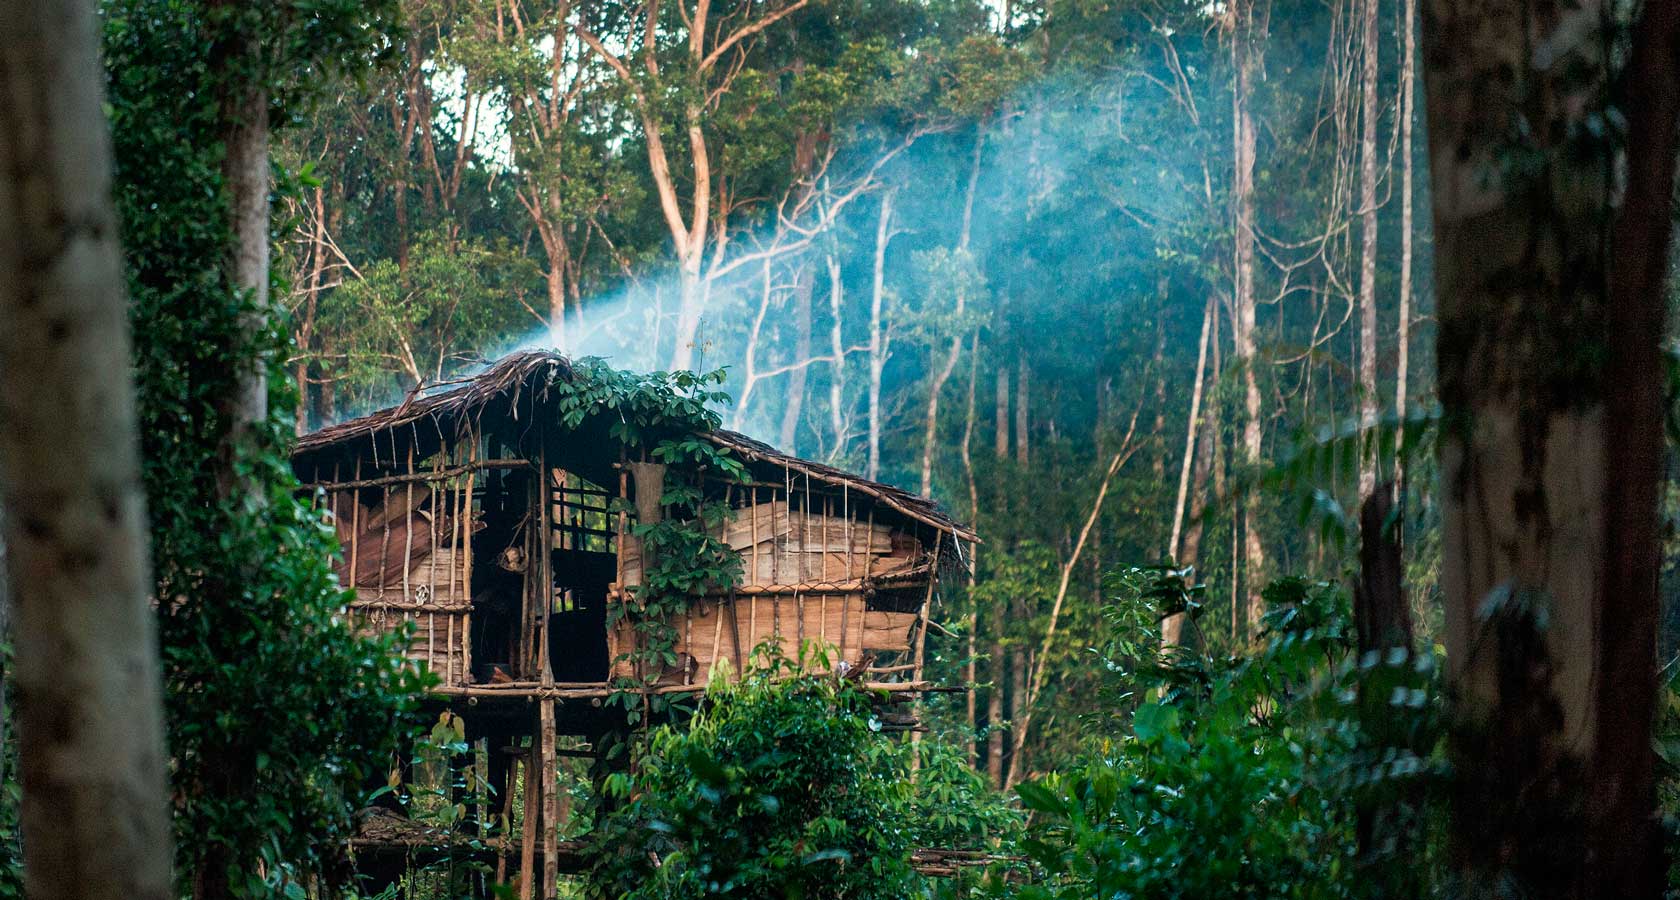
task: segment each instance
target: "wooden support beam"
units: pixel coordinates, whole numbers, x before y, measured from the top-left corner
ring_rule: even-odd
[[[543,866],[541,900],[553,900],[557,897],[558,869],[557,849],[560,826],[558,810],[558,796],[554,699],[543,699],[539,705],[539,724],[538,743],[540,750],[539,775],[542,811],[541,817]]]

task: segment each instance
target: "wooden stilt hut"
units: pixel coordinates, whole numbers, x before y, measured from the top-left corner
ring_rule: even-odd
[[[618,438],[619,410],[576,408],[578,367],[552,352],[525,352],[505,358],[475,378],[410,397],[394,407],[304,436],[294,450],[293,467],[316,504],[328,511],[344,546],[339,578],[354,589],[353,613],[371,629],[411,628],[409,657],[438,676],[434,696],[464,718],[470,739],[483,742],[493,785],[508,798],[524,764],[524,824],[518,862],[520,895],[551,897],[564,857],[555,767],[557,737],[576,735],[594,742],[624,726],[623,712],[603,707],[629,676],[635,631],[608,610],[630,600],[643,579],[644,552],[633,532],[637,522],[661,515],[662,467]],[[741,558],[740,582],[698,595],[668,622],[676,633],[675,662],[638,675],[638,691],[673,693],[701,690],[723,660],[737,673],[749,667],[754,649],[770,643],[794,660],[811,644],[826,647],[828,663],[885,691],[903,694],[926,690],[917,647],[925,638],[931,601],[940,574],[962,565],[963,547],[976,536],[922,497],[779,451],[739,434],[712,428],[689,436],[727,451],[745,467],[745,477],[707,477],[699,489],[731,511],[710,533]],[[501,846],[498,871],[510,879],[514,848]]]

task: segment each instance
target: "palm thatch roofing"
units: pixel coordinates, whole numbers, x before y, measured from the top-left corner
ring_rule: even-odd
[[[551,385],[576,378],[577,370],[568,358],[549,351],[523,351],[504,357],[476,376],[410,395],[400,404],[301,436],[293,451],[293,467],[304,482],[326,482],[330,471],[343,478],[350,465],[396,466],[405,459],[426,459],[438,450],[474,436],[487,422],[498,423],[505,432],[526,433],[549,409]],[[733,431],[717,429],[698,435],[740,457],[755,480],[809,487],[814,483],[872,500],[879,508],[948,536],[952,540],[946,550],[961,554],[957,541],[977,542],[979,538],[969,527],[948,516],[934,501],[887,484],[866,479],[831,466],[782,453],[769,445]],[[572,435],[576,449],[564,464],[603,485],[619,455],[605,425],[612,418],[603,410],[598,422],[587,422]]]

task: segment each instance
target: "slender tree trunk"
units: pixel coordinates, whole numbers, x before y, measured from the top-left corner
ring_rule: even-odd
[[[1010,751],[1004,762],[1004,771],[999,783],[1001,788],[1006,789],[1014,784],[1019,777],[1013,748],[1021,740],[1015,736],[1020,732],[1023,720],[1027,714],[1028,678],[1032,660],[1028,648],[1021,642],[1010,647],[1009,653],[1010,683],[1009,699]],[[1027,606],[1025,599],[1017,598],[1014,605],[1014,613],[1018,621],[1030,621],[1032,612]]]
[[[1442,571],[1450,686],[1460,701],[1451,744],[1456,780],[1451,832],[1454,863],[1469,895],[1503,889],[1568,898],[1658,898],[1664,875],[1653,783],[1652,726],[1655,706],[1663,369],[1661,358],[1680,68],[1680,12],[1672,1],[1648,4],[1634,28],[1627,102],[1616,101],[1628,124],[1624,166],[1609,139],[1585,141],[1619,83],[1596,30],[1612,16],[1604,2],[1582,3],[1563,12],[1531,0],[1510,0],[1477,6],[1432,0],[1422,10],[1439,324],[1437,348],[1443,420],[1439,446],[1443,491]],[[1515,139],[1532,166],[1508,167]],[[1520,136],[1505,125],[1522,120]]]
[[[1233,93],[1233,137],[1234,153],[1233,202],[1235,223],[1233,344],[1243,374],[1246,418],[1243,431],[1244,465],[1257,466],[1261,457],[1262,427],[1255,336],[1256,299],[1254,293],[1255,241],[1254,175],[1256,160],[1256,133],[1251,107],[1253,83],[1260,60],[1262,35],[1258,33],[1252,0],[1234,0],[1231,10],[1233,19],[1232,50],[1236,81]],[[1256,634],[1263,609],[1261,593],[1265,575],[1265,556],[1258,526],[1258,494],[1252,489],[1244,492],[1244,563],[1247,592],[1247,621],[1251,635]]]
[[[548,304],[548,343],[552,348],[562,351],[566,349],[565,326],[567,303],[567,288],[565,282],[565,263],[554,250],[548,250],[549,266],[545,273],[545,287]],[[548,245],[550,241],[545,239],[544,244]]]
[[[1200,333],[1198,357],[1186,430],[1186,438],[1167,554],[1179,564],[1184,565],[1180,557],[1180,538],[1194,460],[1206,457],[1205,450],[1198,454],[1195,439],[1198,430],[1202,427],[1201,414],[1211,322],[1217,313],[1214,299],[1210,296],[1205,305],[1203,321]],[[1188,614],[1176,612],[1162,621],[1162,643],[1164,647],[1179,646]]]
[[[1009,678],[1009,658],[1006,648],[1008,601],[1000,596],[993,599],[989,616],[990,646],[990,684],[987,701],[987,719],[990,729],[987,737],[986,766],[989,782],[1001,790],[1003,781],[1005,693]],[[1009,370],[1000,357],[997,364],[995,382],[994,469],[998,470],[996,500],[999,515],[1007,515],[1005,488],[1008,482],[1000,471],[1009,458],[1010,444],[1009,395],[1010,387]]]
[[[1416,0],[1403,0],[1403,33],[1400,81],[1401,226],[1400,245],[1395,409],[1402,424],[1409,406],[1408,379],[1412,292],[1414,208],[1414,125]],[[1405,490],[1404,461],[1397,454],[1395,479],[1397,492]],[[1400,446],[1403,430],[1395,444]]]
[[[788,394],[779,430],[779,449],[789,453],[796,453],[798,426],[803,412],[809,365],[813,351],[813,326],[812,303],[814,288],[814,273],[807,261],[802,260],[797,263],[798,269],[793,290],[795,338],[795,367],[789,374]]]
[[[310,264],[309,273],[305,282],[306,295],[299,316],[296,341],[298,358],[293,368],[297,394],[294,416],[295,433],[300,436],[310,431],[310,356],[315,337],[316,314],[325,266],[327,209],[325,185],[317,185],[314,191],[315,220],[309,254]]]
[[[167,900],[173,896],[159,669],[149,599],[151,591],[122,263],[111,193],[112,158],[101,97],[105,74],[99,63],[93,4],[60,0],[18,0],[0,18],[0,323],[0,499],[17,637],[12,678],[19,720],[22,841],[27,895],[35,900]]]
[[[882,191],[875,241],[870,312],[867,461],[867,477],[878,481],[880,470],[880,445],[883,426],[881,399],[882,380],[888,349],[884,326],[884,287],[885,253],[892,236],[891,224],[894,196],[892,188]]]
[[[831,322],[830,340],[832,361],[832,370],[829,388],[830,424],[833,436],[830,460],[843,459],[848,448],[847,423],[845,403],[846,373],[844,335],[844,303],[845,297],[842,267],[838,257],[831,253],[826,258],[830,288],[829,295]]]
[[[970,563],[968,582],[968,597],[970,608],[967,636],[967,654],[965,668],[965,695],[968,732],[969,762],[971,766],[977,763],[978,747],[974,741],[977,725],[977,698],[975,693],[978,675],[978,640],[980,624],[979,607],[973,598],[977,584],[978,546]],[[960,453],[969,499],[969,523],[974,526],[979,520],[979,496],[972,455],[973,438],[977,423],[977,400],[979,375],[979,333],[976,329],[970,336],[970,365],[963,437],[960,446]]]
[[[1015,448],[1016,462],[1024,468],[1030,463],[1030,371],[1025,350],[1017,350],[1017,361],[1015,423]]]
[[[1361,0],[1362,18],[1360,217],[1361,221],[1359,399],[1361,428],[1374,428],[1378,415],[1376,274],[1377,270],[1377,158],[1380,152],[1377,141],[1379,40],[1378,23],[1379,0]],[[1377,460],[1374,451],[1361,456],[1358,488],[1361,501],[1370,497],[1377,478]]]
[[[1176,560],[1179,553],[1183,521],[1192,470],[1192,461],[1196,454],[1196,433],[1201,427],[1201,407],[1203,398],[1211,321],[1217,313],[1214,301],[1211,296],[1205,305],[1203,321],[1200,333],[1198,355],[1186,431],[1185,451],[1181,463],[1179,483],[1168,547],[1168,555]]]

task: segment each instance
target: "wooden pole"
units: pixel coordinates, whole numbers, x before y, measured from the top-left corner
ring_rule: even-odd
[[[537,771],[539,749],[537,736],[533,736],[532,742],[526,753],[524,780],[524,798],[521,828],[521,846],[519,900],[532,900],[534,883],[536,878],[534,860],[539,822],[539,778],[533,777]]]
[[[545,698],[539,702],[539,741],[541,770],[539,774],[542,810],[542,840],[543,868],[541,900],[555,900],[557,893],[558,869],[558,836],[561,824],[558,813],[558,794],[556,748],[555,700]]]

